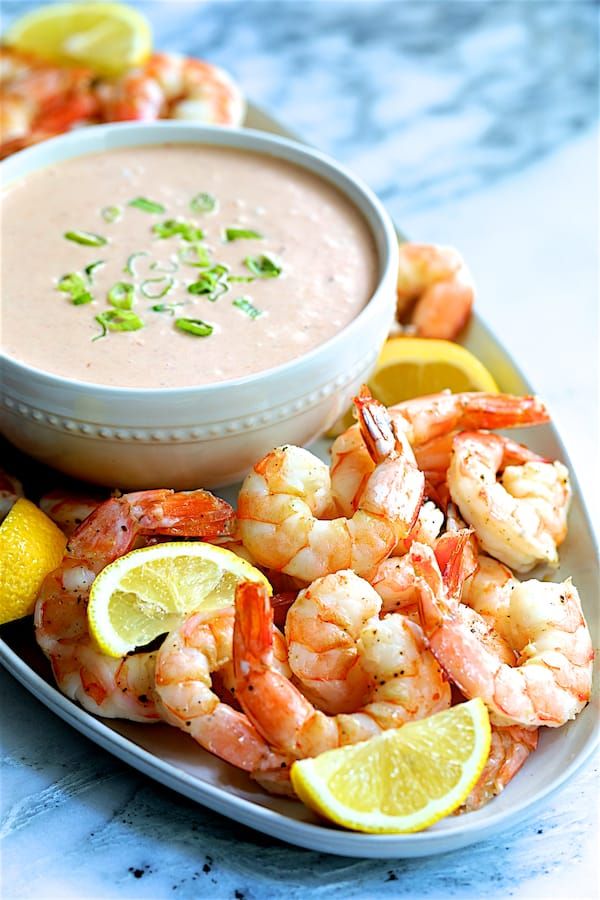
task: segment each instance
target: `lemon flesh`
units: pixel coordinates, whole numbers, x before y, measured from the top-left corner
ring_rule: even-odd
[[[270,585],[260,571],[227,549],[201,542],[169,542],[132,551],[106,567],[93,582],[88,605],[88,617],[91,633],[102,651],[110,656],[119,657],[175,628],[193,611],[219,609],[233,604],[236,585],[242,581],[254,581],[265,585],[270,593]]]
[[[65,551],[66,537],[49,517],[27,499],[19,498],[0,526],[0,625],[33,613],[36,598],[44,578],[60,564]]]
[[[324,817],[353,830],[376,833],[402,833],[418,831],[428,827],[460,806],[478,780],[489,754],[491,733],[487,709],[481,699],[475,699],[432,716],[385,732],[364,742],[326,752],[316,757],[294,763],[291,770],[292,784],[301,800]]]
[[[152,47],[152,36],[149,21],[138,11],[121,3],[96,2],[92,3],[66,3],[43,6],[20,18],[11,26],[4,38],[6,43],[23,52],[31,53],[43,60],[58,64],[76,64],[89,67],[99,74],[108,76],[120,74],[130,67],[143,63],[150,54]]]

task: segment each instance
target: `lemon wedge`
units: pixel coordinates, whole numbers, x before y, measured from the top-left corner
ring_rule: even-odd
[[[131,7],[119,3],[105,2],[79,2],[44,5],[18,19],[9,29],[4,38],[6,43],[21,51],[31,53],[49,62],[60,64],[78,64],[90,68],[101,75],[118,75],[130,67],[142,64],[150,54],[152,47],[152,36],[149,23],[143,14]]]
[[[47,574],[59,566],[65,551],[66,537],[54,523],[36,506],[25,498],[19,498],[0,526],[0,625],[32,613],[36,598],[43,580]]]
[[[478,779],[489,755],[491,732],[487,708],[479,698],[432,716],[385,732],[364,742],[326,752],[316,757],[295,762],[291,770],[292,784],[300,799],[324,817],[353,830],[375,833],[402,833],[422,830],[455,810],[466,798]]]
[[[90,631],[101,650],[109,656],[120,657],[178,626],[183,619],[198,609],[217,609],[233,604],[236,585],[241,581],[252,581],[264,584],[270,594],[272,589],[263,574],[249,563],[225,548],[202,542],[168,542],[132,551],[106,567],[93,582],[87,609]]]
[[[368,383],[373,396],[388,407],[414,397],[422,396],[449,389],[454,393],[465,391],[481,391],[497,393],[498,387],[492,375],[474,355],[459,344],[445,340],[403,337],[395,337],[387,340],[379,356],[375,370]],[[354,423],[353,413],[351,408],[333,426],[327,436],[335,438]]]

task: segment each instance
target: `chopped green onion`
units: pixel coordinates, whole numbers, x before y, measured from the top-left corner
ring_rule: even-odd
[[[214,211],[217,205],[217,200],[211,193],[201,192],[196,195],[190,202],[190,208],[197,213],[209,213]]]
[[[203,337],[211,335],[214,330],[212,326],[199,319],[183,318],[179,318],[175,320],[175,326],[179,329],[190,334]]]
[[[92,302],[93,298],[92,294],[87,291],[83,293],[71,297],[73,305],[84,305]]]
[[[264,235],[254,230],[245,228],[238,226],[234,226],[225,229],[225,237],[228,242],[234,241],[240,239],[261,239]]]
[[[78,273],[68,273],[61,278],[58,283],[57,288],[62,292],[70,294],[71,302],[75,305],[82,305],[92,302],[93,296],[87,291],[87,284],[82,275]]]
[[[114,307],[121,310],[131,310],[134,303],[134,285],[120,281],[115,283],[108,293],[107,298],[109,303]]]
[[[185,241],[190,242],[197,242],[202,240],[204,236],[204,232],[192,223],[173,219],[169,219],[161,223],[156,223],[153,227],[153,233],[162,239],[179,236]]]
[[[211,261],[209,253],[206,247],[200,244],[191,244],[178,250],[178,257],[181,262],[186,265],[202,268],[211,266]]]
[[[90,232],[73,230],[63,234],[65,238],[76,243],[87,246],[103,246],[107,243],[107,239],[99,235]]]
[[[189,294],[206,296],[209,300],[214,301],[229,289],[225,277],[229,270],[227,266],[219,264],[215,264],[212,268],[205,270],[200,273],[197,281],[189,285],[187,289]]]
[[[235,276],[229,276],[229,281],[233,283],[234,282],[248,283],[252,282],[257,279],[253,276],[248,276],[239,275]]]
[[[160,271],[170,273],[174,273],[178,271],[179,267],[178,263],[172,258],[164,262],[159,261],[155,261],[151,263],[149,268],[153,271]]]
[[[105,207],[101,211],[101,215],[105,222],[110,223],[114,222],[119,221],[122,216],[122,207],[114,205]]]
[[[149,299],[160,299],[166,295],[174,286],[174,279],[167,276],[160,276],[162,277],[145,279],[141,284],[140,289],[143,295]],[[162,284],[162,288],[150,289],[148,286],[152,284]]]
[[[85,274],[89,282],[92,283],[93,279],[93,275],[96,269],[105,265],[105,260],[98,260],[87,265],[84,269]]]
[[[180,302],[176,302],[174,303],[164,303],[156,304],[151,307],[151,310],[155,312],[166,312],[174,316],[176,307],[182,306],[184,304]]]
[[[134,263],[136,258],[149,255],[147,251],[141,251],[132,253],[128,258],[126,264],[124,267],[123,272],[131,276],[131,277],[135,277],[136,273],[134,267]]]
[[[241,297],[232,301],[232,305],[239,309],[252,319],[256,319],[263,314],[262,311],[255,307],[248,297]]]
[[[144,327],[144,323],[135,313],[125,310],[120,310],[115,309],[105,311],[95,316],[95,320],[102,326],[102,332],[91,340],[96,340],[105,336],[108,331],[136,331]]]
[[[274,259],[266,255],[259,255],[257,256],[249,256],[245,258],[244,262],[246,266],[256,277],[263,278],[273,278],[277,277],[281,274],[282,268]]]
[[[143,197],[137,197],[129,202],[127,206],[133,207],[145,212],[154,214],[163,213],[165,212],[165,208],[162,204],[155,202]]]

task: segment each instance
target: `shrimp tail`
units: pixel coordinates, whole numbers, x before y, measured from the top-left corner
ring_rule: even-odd
[[[499,429],[506,427],[517,427],[521,425],[534,425],[546,423],[551,419],[544,403],[537,397],[533,395],[527,395],[522,397],[502,394],[472,393],[465,395],[466,399],[464,410],[465,418],[463,422],[464,427],[486,428]]]
[[[225,501],[202,489],[188,492],[175,492],[171,490],[160,489],[127,495],[133,515],[139,524],[140,533],[154,533],[159,530],[165,535],[212,538],[233,534],[235,519],[232,507]]]
[[[394,449],[396,444],[396,438],[391,420],[385,406],[373,398],[368,387],[364,384],[353,401],[357,414],[361,435],[371,457],[376,463],[388,457]]]
[[[271,660],[273,645],[273,610],[269,596],[264,586],[253,582],[245,582],[238,585],[236,592],[236,615],[234,629],[234,670],[237,679],[246,675],[249,663],[258,662],[268,666]]]

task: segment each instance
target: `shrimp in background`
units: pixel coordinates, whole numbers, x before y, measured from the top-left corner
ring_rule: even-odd
[[[106,656],[97,649],[89,634],[86,611],[89,592],[95,577],[105,566],[126,553],[141,539],[152,539],[154,535],[216,537],[232,530],[233,510],[225,502],[202,490],[176,493],[168,490],[155,490],[128,494],[105,501],[72,533],[62,565],[47,576],[42,585],[35,609],[35,630],[36,640],[50,661],[59,688],[68,696],[79,701],[87,710],[102,716],[127,718],[137,721],[155,721],[159,718],[153,698],[155,653],[136,654],[119,659]]]
[[[448,708],[450,704],[450,689],[436,661],[426,648],[421,629],[403,616],[395,615],[371,619],[361,633],[358,641],[361,664],[373,682],[369,702],[352,713],[329,716],[317,709],[291,682],[275,668],[273,660],[272,611],[264,586],[246,582],[237,587],[233,648],[237,699],[257,729],[274,749],[295,759],[313,756],[330,749],[366,739],[385,730]]]
[[[397,283],[397,320],[406,326],[406,330],[421,337],[453,340],[463,328],[470,317],[474,300],[474,288],[472,278],[461,255],[450,247],[404,243],[399,246],[399,267]]]
[[[43,512],[57,524],[68,537],[84,522],[86,518],[94,512],[103,501],[99,499],[85,495],[77,495],[58,489],[56,489],[45,494],[40,498],[39,505]]]

